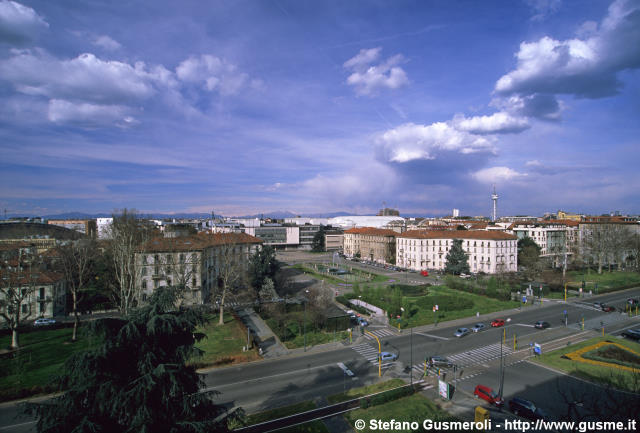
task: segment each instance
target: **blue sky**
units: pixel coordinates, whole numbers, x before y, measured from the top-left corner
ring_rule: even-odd
[[[147,212],[211,212],[234,215],[283,210],[301,214],[337,211],[372,213],[385,203],[406,214],[443,215],[458,207],[464,215],[490,215],[492,184],[500,194],[499,215],[539,214],[557,209],[596,214],[616,210],[640,214],[640,0],[406,1],[90,1],[0,1],[0,207],[9,213],[108,212],[125,206]]]

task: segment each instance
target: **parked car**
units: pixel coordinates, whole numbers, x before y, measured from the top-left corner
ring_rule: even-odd
[[[638,299],[630,298],[627,301],[628,304],[634,306],[635,304],[635,306],[639,305],[639,301]]]
[[[505,320],[503,319],[496,319],[491,322],[491,327],[499,327],[504,326],[505,322]]]
[[[39,318],[34,321],[34,326],[47,326],[55,324],[57,322],[53,319],[49,318]]]
[[[486,328],[484,323],[477,323],[472,327],[472,331],[475,333],[482,331]]]
[[[624,331],[621,335],[626,338],[637,341],[640,341],[640,328],[636,328],[638,329],[629,329]]]
[[[380,358],[382,362],[389,361],[393,361],[397,360],[398,357],[397,354],[389,352],[381,352],[380,357]]]
[[[602,311],[607,312],[614,312],[616,310],[615,307],[606,305],[603,305],[602,307]]]
[[[498,396],[498,394],[490,388],[486,386],[478,384],[475,388],[474,393],[474,397],[483,399],[491,404],[496,405],[494,406],[500,407],[504,405],[504,400]]]
[[[509,401],[509,410],[516,415],[532,420],[542,419],[543,420],[548,420],[548,416],[544,411],[537,407],[530,401],[517,397],[515,397]]]
[[[458,328],[454,334],[455,337],[462,337],[469,334],[470,332],[471,331],[467,328],[463,328]]]
[[[544,321],[537,321],[534,325],[535,328],[540,329],[545,329],[550,327],[550,325],[548,322]]]
[[[426,277],[430,275],[429,274],[428,271],[424,270],[423,269],[420,273],[421,275]]]
[[[363,318],[362,317],[358,317],[358,325],[363,326],[368,326],[369,323]]]
[[[447,368],[453,367],[453,363],[446,358],[445,357],[437,356],[433,356],[428,358],[428,362],[429,366],[434,367],[449,367]]]

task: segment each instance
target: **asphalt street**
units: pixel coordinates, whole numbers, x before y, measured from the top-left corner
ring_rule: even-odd
[[[458,338],[453,336],[456,329],[462,326],[470,328],[478,321],[475,317],[442,324],[436,327],[431,325],[405,331],[401,334],[390,328],[369,328],[372,333],[380,334],[382,350],[398,354],[397,361],[384,364],[383,378],[417,379],[422,375],[424,358],[435,355],[448,356],[459,366],[456,375],[461,390],[468,392],[478,383],[495,386],[498,375],[496,368],[503,332],[510,346],[516,336],[516,347],[502,347],[510,359],[517,360],[517,354],[526,354],[530,343],[548,344],[557,340],[561,345],[579,341],[600,331],[600,322],[604,323],[607,334],[620,332],[627,327],[640,326],[640,320],[618,312],[606,313],[593,306],[593,300],[616,306],[623,306],[628,297],[640,298],[640,288],[591,298],[580,298],[567,303],[549,300],[540,305],[528,306],[482,317],[488,330]],[[375,358],[378,344],[373,338],[361,336],[351,344],[324,350],[315,348],[306,353],[299,353],[280,358],[215,369],[205,373],[206,389],[218,391],[216,401],[229,407],[241,406],[250,412],[276,407],[308,399],[320,399],[347,389],[373,383],[378,380],[378,366]],[[508,367],[505,374],[505,397],[536,392],[545,395],[544,384],[553,384],[558,374],[538,366],[535,371],[525,360]],[[17,411],[14,403],[0,404],[0,432],[31,432],[34,425],[24,418],[13,419]],[[494,318],[505,318],[506,326],[498,328],[489,328],[489,321]],[[550,322],[551,327],[544,330],[534,329],[533,324],[539,320]],[[583,317],[587,326],[583,332],[581,325]],[[567,327],[564,321],[565,309],[568,317]]]

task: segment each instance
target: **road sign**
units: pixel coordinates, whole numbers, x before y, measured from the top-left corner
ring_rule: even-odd
[[[536,343],[534,343],[534,349],[533,349],[535,354],[537,355],[541,355],[541,348],[540,344]]]
[[[450,398],[450,393],[449,384],[443,380],[439,380],[439,395],[443,398],[449,400]]]

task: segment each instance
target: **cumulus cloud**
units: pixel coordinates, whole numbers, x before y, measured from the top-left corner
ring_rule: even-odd
[[[480,182],[485,183],[492,183],[516,180],[524,178],[528,175],[527,174],[518,172],[510,168],[502,166],[497,166],[483,169],[475,172],[472,176]]]
[[[535,42],[522,42],[517,55],[517,68],[501,77],[495,85],[495,92],[500,95],[508,95],[515,94],[525,96],[540,94],[547,95],[567,94],[587,98],[600,98],[615,95],[622,85],[617,76],[621,70],[640,68],[640,30],[640,4],[636,1],[616,0],[611,5],[599,28],[595,31],[593,24],[587,25],[593,35],[582,39],[578,37],[565,40],[557,40],[546,36]],[[584,35],[584,26],[579,31]]]
[[[403,55],[398,54],[390,57],[384,61],[377,64],[372,64],[380,58],[381,47],[369,49],[363,49],[354,57],[346,61],[343,65],[346,69],[352,71],[347,80],[347,84],[354,86],[355,90],[358,95],[374,95],[378,90],[385,89],[397,89],[410,83],[404,70],[398,65],[404,61]]]
[[[132,65],[116,61],[104,61],[91,54],[83,54],[73,59],[62,61],[48,56],[42,52],[20,51],[7,60],[0,62],[0,77],[13,83],[17,91],[24,94],[44,96],[54,99],[73,100],[80,100],[94,103],[111,104],[125,103],[150,97],[156,92],[150,81],[155,77],[142,62]]]
[[[18,45],[34,40],[40,31],[48,28],[49,24],[31,8],[10,0],[0,0],[0,42],[5,42]]]
[[[453,121],[456,129],[474,134],[480,134],[519,133],[531,127],[527,119],[522,117],[517,117],[505,112],[498,112],[488,116],[477,116],[469,118],[462,116],[456,116]]]
[[[216,91],[224,95],[232,95],[238,93],[249,81],[249,75],[238,71],[236,66],[224,60],[212,55],[205,54],[198,57],[192,56],[180,63],[176,69],[176,74],[179,80],[187,83],[202,84],[207,91]],[[253,85],[259,81],[255,80],[248,84]]]
[[[495,153],[494,141],[489,138],[478,136],[459,130],[444,122],[437,122],[430,125],[419,125],[411,123],[404,124],[383,133],[377,137],[376,142],[381,149],[385,160],[389,162],[403,163],[415,160],[430,160],[435,159],[444,152],[452,152],[460,154],[487,153],[491,154]]]
[[[100,126],[113,124],[123,127],[136,125],[137,121],[127,113],[131,111],[128,107],[120,105],[101,105],[86,103],[75,103],[63,100],[54,99],[49,102],[48,119],[53,123],[78,124],[84,126]]]
[[[110,37],[106,35],[101,35],[94,39],[93,44],[104,49],[108,51],[115,51],[121,48],[121,44],[116,41]]]

